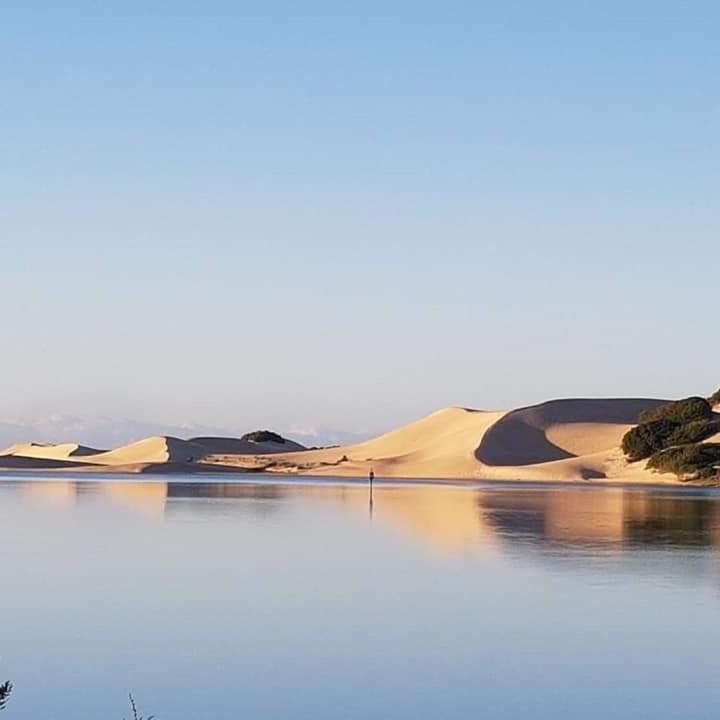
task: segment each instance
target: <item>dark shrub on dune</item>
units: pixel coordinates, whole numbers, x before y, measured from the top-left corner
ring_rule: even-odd
[[[622,441],[622,449],[630,461],[642,460],[649,457],[654,453],[667,447],[669,438],[677,431],[679,425],[665,419],[648,422],[637,426],[626,433]]]
[[[280,435],[274,432],[267,430],[259,430],[243,435],[241,439],[253,442],[260,443],[272,442],[280,444],[285,444],[285,439]]]
[[[639,419],[641,423],[647,423],[660,420],[666,420],[674,423],[683,424],[700,420],[708,420],[713,416],[712,407],[709,401],[701,397],[690,397],[685,399],[673,402],[648,410],[641,414]]]
[[[720,476],[720,444],[709,443],[707,444],[690,444],[673,447],[653,455],[648,462],[648,467],[661,472],[673,472],[682,479],[705,479]]]
[[[667,440],[666,447],[691,443],[699,443],[717,433],[720,432],[720,422],[714,421],[697,420],[683,425],[678,425]]]
[[[720,431],[720,421],[714,420],[713,405],[720,402],[720,390],[709,398],[691,397],[654,408],[643,413],[640,417],[640,424],[627,432],[622,441],[622,448],[630,462],[649,458],[647,467],[660,472],[673,472],[682,480],[706,480],[711,478],[720,480],[720,444],[702,442]]]
[[[720,404],[720,387],[715,393],[708,398],[708,401],[711,406],[714,407]]]

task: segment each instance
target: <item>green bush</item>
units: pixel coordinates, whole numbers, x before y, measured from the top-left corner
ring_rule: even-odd
[[[639,419],[641,423],[649,423],[653,421],[665,420],[679,424],[684,424],[695,421],[702,420],[708,420],[713,416],[712,407],[709,401],[704,398],[698,397],[690,397],[685,399],[673,402],[648,410],[641,414]]]
[[[701,442],[720,431],[720,421],[714,420],[712,405],[720,400],[720,390],[707,400],[699,397],[691,397],[654,408],[641,414],[640,424],[628,431],[623,438],[622,448],[630,462],[649,458],[648,467],[661,472],[672,472],[684,480],[715,478],[720,479],[720,444]]]
[[[668,472],[674,473],[683,479],[699,479],[712,477],[720,474],[717,468],[720,467],[720,444],[712,443],[710,444],[692,444],[673,447],[657,453],[652,456],[648,462],[648,467],[663,473]]]
[[[285,439],[277,433],[267,430],[259,430],[243,435],[241,439],[259,443],[273,442],[280,444],[285,444]]]
[[[714,407],[715,406],[720,404],[720,387],[715,393],[708,398],[708,401],[710,405]]]
[[[668,446],[668,440],[678,429],[678,424],[664,419],[649,422],[636,426],[626,433],[622,441],[622,449],[630,461],[635,461],[647,458]]]
[[[720,422],[714,421],[697,420],[683,425],[678,425],[671,435],[667,438],[666,447],[670,447],[676,445],[680,445],[692,443],[698,443],[719,432],[720,432]]]

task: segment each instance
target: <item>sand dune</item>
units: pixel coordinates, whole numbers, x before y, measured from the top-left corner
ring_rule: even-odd
[[[108,451],[96,449],[72,443],[57,444],[17,443],[0,452],[0,467],[13,468],[46,468],[50,467],[98,470],[111,469],[116,471],[139,472],[190,472],[203,470],[202,462],[205,457],[220,453],[235,456],[264,454],[302,450],[303,446],[287,439],[285,443],[271,442],[256,442],[243,438],[204,437],[187,440],[166,436],[154,436]],[[241,468],[217,466],[213,469],[220,472],[237,471]]]
[[[63,459],[82,457],[90,455],[95,455],[104,451],[74,443],[55,444],[30,442],[28,443],[17,443],[0,452],[0,456],[5,456],[9,455],[30,458]]]
[[[122,447],[114,450],[84,457],[83,461],[91,464],[108,465],[126,465],[152,463],[159,463],[194,462],[208,453],[203,447],[194,443],[174,437],[158,436],[148,438]]]
[[[13,446],[0,457],[0,467],[33,467],[33,463],[108,471],[163,472],[256,471],[327,476],[366,476],[372,468],[379,478],[558,481],[613,480],[636,482],[672,482],[674,477],[647,472],[643,463],[628,465],[619,447],[623,435],[638,419],[639,414],[666,401],[651,399],[572,399],[551,401],[511,411],[486,411],[455,407],[444,409],[376,438],[349,446],[307,451],[295,443],[256,443],[244,438],[197,437],[190,440],[161,436],[148,438],[105,453],[73,444],[45,446],[30,444]]]
[[[477,458],[484,464],[494,466],[517,466],[551,462],[599,452],[618,446],[625,432],[638,421],[639,416],[643,411],[660,405],[663,401],[643,399],[572,399],[551,401],[509,412],[486,433],[477,451]]]
[[[220,457],[208,460],[240,463],[248,467],[265,467],[274,472],[308,472],[327,475],[358,476],[367,475],[371,466],[379,476],[393,477],[440,478],[472,478],[476,476],[477,464],[474,453],[478,440],[488,428],[502,416],[504,412],[489,412],[453,407],[438,411],[413,423],[369,441],[337,448],[278,454],[272,456]]]
[[[268,471],[324,475],[363,476],[373,469],[379,477],[493,480],[573,481],[597,479],[667,482],[671,478],[654,475],[637,466],[628,466],[619,448],[623,434],[636,422],[641,412],[665,402],[653,399],[579,399],[553,401],[508,412],[489,412],[456,407],[445,409],[373,440],[340,448],[239,459],[223,458],[222,462],[237,462],[267,466]]]

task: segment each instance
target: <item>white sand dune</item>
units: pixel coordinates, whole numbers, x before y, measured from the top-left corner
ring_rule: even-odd
[[[667,401],[652,399],[569,399],[552,401],[510,411],[485,411],[456,407],[444,409],[372,440],[337,448],[306,450],[295,443],[255,443],[246,439],[200,437],[189,440],[163,436],[151,437],[111,451],[99,452],[73,444],[42,446],[30,444],[10,448],[0,460],[0,467],[27,466],[41,462],[111,471],[200,472],[208,470],[232,472],[265,470],[269,472],[340,476],[366,476],[372,468],[379,478],[560,481],[605,480],[636,482],[673,482],[673,476],[650,473],[643,463],[627,464],[619,447],[624,433],[638,421],[640,413]]]
[[[623,436],[631,426],[637,423],[639,416],[643,411],[660,405],[663,401],[643,399],[570,399],[551,401],[509,412],[490,429],[483,438],[477,452],[478,460],[489,466],[518,466],[545,463],[601,452],[619,446]]]
[[[17,443],[0,452],[0,456],[14,456],[19,457],[52,459],[57,460],[61,459],[78,458],[90,455],[95,455],[104,451],[73,443],[54,444],[46,443],[30,443]]]
[[[265,456],[229,457],[218,458],[224,462],[238,462],[250,466],[264,466],[272,462],[271,470],[281,472],[311,471],[315,474],[354,476],[366,475],[371,467],[381,476],[393,477],[442,478],[474,478],[477,464],[474,453],[478,440],[488,428],[502,416],[504,412],[486,412],[453,407],[438,411],[420,420],[369,441],[342,447]]]
[[[649,473],[637,465],[628,466],[619,447],[623,435],[638,419],[640,413],[666,401],[651,399],[574,399],[553,401],[513,411],[483,411],[454,407],[438,411],[425,418],[367,442],[338,448],[249,458],[223,458],[221,462],[235,462],[259,466],[266,465],[269,471],[323,475],[364,476],[373,468],[378,477],[401,478],[433,478],[491,480],[544,480],[573,481],[603,479],[664,482],[671,479]]]
[[[208,453],[201,445],[177,438],[166,436],[154,436],[113,450],[82,458],[83,462],[100,465],[121,466],[139,464],[183,463],[197,461]]]
[[[0,467],[11,467],[16,468],[33,467],[33,460],[36,467],[70,467],[100,470],[105,469],[140,471],[150,469],[180,472],[184,470],[203,469],[194,467],[209,455],[226,454],[233,456],[268,454],[302,450],[304,446],[289,440],[283,442],[257,442],[243,438],[203,437],[186,440],[169,436],[154,436],[108,451],[95,449],[73,443],[55,444],[31,443],[16,443],[0,453]],[[233,469],[217,467],[218,470]]]

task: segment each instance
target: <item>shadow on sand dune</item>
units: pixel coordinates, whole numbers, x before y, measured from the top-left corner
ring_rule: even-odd
[[[666,401],[649,399],[570,399],[550,401],[510,412],[488,429],[475,453],[476,458],[487,466],[513,466],[530,465],[568,459],[578,456],[553,443],[547,436],[548,429],[554,426],[564,426],[593,424],[628,425],[637,423],[639,415],[645,410],[661,405]]]
[[[4,469],[19,470],[65,469],[66,468],[76,469],[85,466],[80,463],[68,460],[14,456],[10,455],[0,457],[0,468]]]

